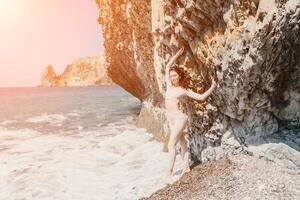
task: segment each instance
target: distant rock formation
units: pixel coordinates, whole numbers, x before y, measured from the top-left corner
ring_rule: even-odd
[[[67,66],[64,71],[61,75],[57,75],[54,70],[52,65],[48,66],[42,76],[41,81],[41,86],[79,86],[102,85],[112,85],[113,83],[111,79],[107,76],[105,65],[105,57],[87,57],[85,58],[81,58],[68,65]]]
[[[55,86],[57,85],[59,80],[59,76],[57,76],[54,69],[52,65],[48,65],[45,70],[42,76],[41,81],[41,85],[39,86]]]

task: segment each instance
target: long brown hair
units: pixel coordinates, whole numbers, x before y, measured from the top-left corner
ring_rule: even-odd
[[[184,70],[183,68],[178,66],[177,64],[173,64],[173,65],[171,68],[170,66],[169,75],[171,71],[175,71],[179,76],[179,85],[184,88],[187,88],[187,77],[185,75]]]

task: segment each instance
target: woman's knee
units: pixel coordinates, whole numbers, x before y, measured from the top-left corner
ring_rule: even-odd
[[[175,148],[176,144],[177,143],[175,139],[171,139],[171,137],[168,143],[168,148],[171,149],[171,148]]]
[[[182,136],[179,141],[179,143],[182,149],[187,149],[187,145],[186,141],[183,136]]]

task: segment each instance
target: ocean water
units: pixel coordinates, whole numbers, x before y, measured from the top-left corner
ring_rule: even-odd
[[[0,200],[25,200],[29,199],[40,200],[46,199],[61,200],[74,200],[81,199],[94,200],[118,199],[122,200],[137,199],[150,194],[166,185],[163,179],[168,160],[168,154],[162,152],[162,144],[155,141],[151,135],[144,129],[136,127],[135,123],[141,106],[139,101],[118,86],[92,86],[90,87],[57,87],[47,88],[35,87],[13,88],[0,88]],[[178,154],[175,169],[179,175],[182,164]]]

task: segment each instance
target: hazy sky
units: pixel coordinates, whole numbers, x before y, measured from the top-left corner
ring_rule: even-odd
[[[103,41],[101,33],[101,27],[97,21],[97,6],[94,0],[0,0],[0,87],[11,86],[35,86],[39,84],[41,76],[44,70],[49,64],[53,65],[57,73],[62,73],[66,65],[72,63],[72,61],[78,58],[88,56],[97,56],[103,54]]]

